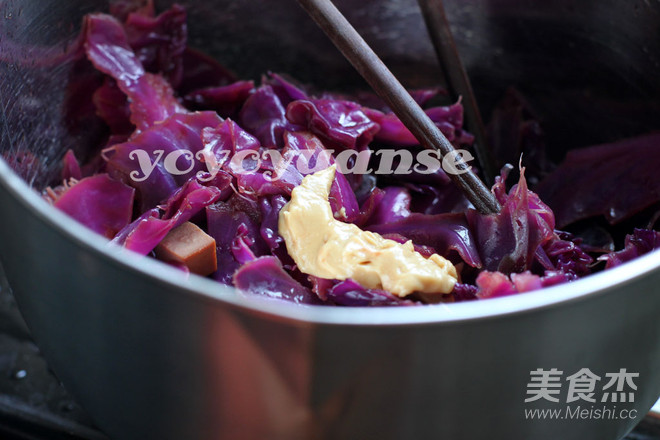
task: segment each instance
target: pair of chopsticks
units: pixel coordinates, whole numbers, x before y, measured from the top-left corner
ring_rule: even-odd
[[[331,0],[297,0],[300,4],[368,83],[380,98],[384,100],[402,122],[425,148],[437,150],[444,156],[456,154],[453,146],[359,34],[334,5]],[[480,120],[469,82],[460,62],[444,13],[441,0],[419,0],[435,45],[441,59],[451,58],[452,63],[442,63],[445,74],[454,90],[464,94],[466,109],[478,116],[470,119],[475,123],[478,145],[481,150],[476,153],[488,175],[488,169],[484,145],[483,130],[480,130]],[[500,207],[494,196],[479,178],[469,168],[460,174],[449,174],[450,178],[458,185],[472,204],[483,214],[499,213]]]

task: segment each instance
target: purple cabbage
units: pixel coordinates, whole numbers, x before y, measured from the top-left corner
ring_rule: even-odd
[[[526,168],[526,178],[530,186],[534,187],[542,177],[549,172],[550,164],[546,157],[545,137],[537,116],[523,97],[517,90],[512,88],[507,90],[505,96],[494,110],[489,124],[487,128],[487,135],[491,152],[491,157],[495,160],[496,166],[501,168],[507,163],[511,164],[518,163],[522,155]]]
[[[440,95],[448,95],[448,91],[443,88],[439,88],[435,88],[415,89],[409,91],[411,96],[421,107],[425,107],[432,99]]]
[[[173,88],[178,88],[183,78],[183,57],[187,44],[187,27],[186,20],[187,16],[185,8],[175,3],[171,8],[156,17],[141,11],[129,13],[124,24],[129,44],[148,72],[157,73],[163,76]]]
[[[539,198],[536,194],[528,190],[523,169],[518,184],[514,186],[507,196],[505,189],[506,172],[497,178],[493,191],[502,206],[501,211],[496,214],[484,215],[473,209],[468,210],[467,217],[471,230],[474,235],[484,269],[490,271],[497,271],[507,274],[514,272],[522,272],[531,269],[538,249],[554,237],[554,217],[552,211]]]
[[[452,251],[456,252],[464,262],[473,267],[482,267],[482,262],[478,248],[478,244],[465,216],[463,213],[447,214],[433,215],[413,214],[401,220],[386,224],[372,225],[366,228],[381,235],[398,234],[410,240],[415,244],[432,247],[439,255],[448,257]]]
[[[154,207],[140,216],[116,235],[112,242],[142,255],[147,255],[159,244],[172,229],[172,222],[161,219],[160,209]]]
[[[190,220],[208,206],[216,202],[222,196],[222,191],[215,187],[205,187],[192,178],[180,189],[174,193],[164,205],[147,211],[126,227],[114,238],[113,243],[120,245],[139,254],[146,255],[154,249],[170,231]]]
[[[254,89],[254,81],[239,81],[229,85],[204,88],[195,90],[185,96],[184,102],[188,108],[195,110],[212,110],[216,112],[223,118],[237,118],[239,112]]]
[[[383,193],[369,218],[366,222],[369,225],[381,225],[391,223],[408,218],[411,214],[410,206],[411,202],[411,197],[409,192],[406,188],[398,187],[388,187],[384,189]]]
[[[134,190],[121,182],[112,179],[106,174],[99,174],[94,176],[85,178],[65,189],[59,194],[54,202],[54,206],[95,232],[111,239],[129,224],[132,216],[134,196]]]
[[[242,224],[238,227],[236,235],[231,245],[231,252],[235,260],[241,265],[243,265],[249,262],[258,259],[252,249],[256,242],[251,230],[246,224]]]
[[[285,147],[281,151],[281,163],[275,164],[271,156],[261,161],[261,167],[253,173],[239,173],[235,174],[239,191],[245,194],[260,197],[278,194],[288,196],[295,187],[300,184],[305,176],[312,173],[314,168],[334,164],[334,159],[324,154],[324,147],[316,137],[304,132],[291,133],[287,131],[284,136]],[[342,221],[355,222],[360,216],[360,208],[354,193],[346,177],[338,171],[330,191],[329,202],[336,217]],[[309,164],[309,171],[298,167],[299,159]],[[261,158],[264,153],[260,150]],[[323,157],[329,159],[324,162]]]
[[[355,194],[346,176],[340,172],[335,173],[335,179],[330,189],[329,202],[336,218],[342,221],[349,222],[354,222],[360,217],[360,208]],[[324,146],[318,138],[306,132],[285,133],[285,145],[284,154],[288,152],[297,159],[292,161],[292,165],[296,165],[301,154],[310,168],[319,165],[318,160],[322,158],[325,150]],[[303,177],[312,173],[312,171],[300,170],[295,166],[292,166],[290,174],[293,176],[296,171],[300,174],[291,182],[295,186],[301,183]],[[335,162],[333,158],[329,157],[328,165],[332,166]],[[293,189],[293,185],[289,191]]]
[[[294,101],[308,99],[309,95],[301,86],[295,84],[295,81],[291,79],[287,79],[283,76],[275,73],[270,73],[268,77],[264,79],[264,83],[270,85],[282,104],[286,107],[290,103]]]
[[[81,175],[84,177],[88,177],[96,174],[105,173],[106,171],[106,162],[103,156],[102,149],[79,168],[81,168]]]
[[[180,85],[177,90],[181,96],[185,96],[195,90],[225,86],[239,81],[235,74],[211,57],[197,50],[187,47],[183,55],[183,78]]]
[[[183,108],[174,97],[172,88],[163,77],[146,72],[138,57],[130,48],[125,31],[120,23],[111,16],[103,14],[91,14],[85,18],[85,41],[84,45],[88,59],[92,62],[97,69],[115,79],[120,90],[125,93],[130,102],[131,122],[140,130],[148,129],[158,122],[164,121],[174,114],[184,112]]]
[[[203,148],[202,133],[205,128],[218,126],[222,121],[213,111],[187,114],[177,114],[162,123],[153,126],[134,136],[127,142],[115,145],[105,151],[108,172],[114,177],[136,188],[141,212],[145,212],[165,200],[197,173],[207,170],[205,165],[195,157],[196,153]],[[181,157],[175,162],[179,171],[174,174],[167,170],[166,158],[172,153],[184,153],[189,155]],[[148,176],[139,167],[141,161],[147,168],[156,164],[153,170]]]
[[[451,183],[428,185],[430,184],[416,184],[408,183],[404,186],[411,191],[411,211],[431,215],[446,213],[462,213],[473,206],[467,199],[458,186]]]
[[[283,195],[276,195],[268,197],[264,197],[260,199],[260,204],[262,219],[260,230],[261,237],[267,244],[272,254],[278,258],[286,269],[293,269],[295,264],[287,252],[284,240],[279,234],[279,228],[278,226],[280,210],[289,202]]]
[[[430,246],[415,244],[413,242],[413,247],[415,251],[422,255],[423,257],[428,258],[435,253],[435,249],[431,248]],[[406,237],[405,237],[400,234],[392,233],[387,234],[383,234],[382,237],[396,242],[404,245],[407,241],[412,241]]]
[[[536,258],[543,265],[546,270],[558,271],[566,274],[576,279],[591,273],[591,266],[595,261],[581,246],[582,240],[569,233],[561,231],[555,231],[555,236],[541,247],[537,251]]]
[[[477,300],[479,291],[478,287],[468,284],[456,283],[453,290],[451,295],[452,295],[454,302],[460,302]]]
[[[539,276],[527,271],[520,273],[515,273],[508,276],[500,272],[492,272],[484,271],[479,274],[476,282],[479,289],[477,296],[481,299],[501,297],[540,289],[571,281],[571,277],[562,272],[557,272],[547,271],[544,276]]]
[[[300,304],[320,304],[321,302],[311,290],[301,284],[285,271],[277,257],[265,256],[246,263],[237,270],[233,277],[233,284],[244,293],[252,295],[275,299],[281,299]]]
[[[63,181],[68,181],[73,178],[73,179],[78,180],[82,179],[82,171],[79,163],[73,151],[69,149],[65,154],[64,159],[63,157],[62,173],[61,173]]]
[[[203,129],[201,138],[203,146],[203,154],[201,158],[207,170],[211,170],[220,174],[225,173],[232,176],[240,192],[250,194],[244,183],[244,179],[252,179],[256,174],[258,165],[252,157],[246,159],[240,164],[234,164],[233,160],[236,153],[247,151],[253,151],[261,157],[261,148],[258,140],[244,130],[231,120],[227,119],[215,127],[207,127]],[[241,166],[247,169],[254,169],[255,173],[245,174],[239,171]]]
[[[215,239],[218,259],[218,270],[213,276],[216,280],[225,284],[231,284],[233,275],[243,262],[265,255],[269,252],[268,246],[261,236],[260,232],[261,217],[257,201],[235,194],[229,201],[211,205],[206,208],[207,226],[209,235]]]
[[[650,206],[660,202],[660,174],[657,170],[657,159],[660,148],[660,132],[609,144],[596,146],[570,151],[561,165],[537,186],[537,191],[554,211],[559,228],[583,219],[596,216],[602,216],[612,224],[618,223]]]
[[[244,130],[236,123],[229,119],[220,123],[216,126],[208,127],[203,131],[202,139],[205,151],[213,153],[216,157],[219,164],[223,164],[223,152],[230,160],[235,153],[248,150],[260,151],[260,143],[256,138]]]
[[[204,130],[202,138],[204,145],[205,161],[214,160],[212,167],[219,168],[229,173],[234,177],[238,191],[242,194],[258,197],[283,193],[287,192],[284,188],[287,181],[292,179],[288,174],[279,182],[273,181],[275,170],[271,161],[264,158],[264,151],[261,147],[259,140],[231,120],[226,120],[217,127]],[[243,158],[240,164],[234,154],[246,151],[251,154]],[[210,157],[205,156],[212,152]]]
[[[263,85],[257,89],[246,101],[241,110],[239,117],[239,124],[247,131],[256,137],[264,147],[283,147],[283,136],[285,131],[296,131],[300,127],[289,122],[286,117],[286,110],[280,99],[271,86],[267,85]]]
[[[155,14],[155,9],[153,0],[115,0],[110,5],[110,14],[121,21],[125,21],[131,13],[136,13],[153,17]]]
[[[328,300],[337,305],[358,307],[377,306],[393,306],[412,305],[416,303],[409,300],[405,300],[383,290],[371,289],[367,289],[363,287],[358,283],[352,280],[345,280],[336,284],[326,291],[326,295]]]
[[[458,102],[450,106],[444,107],[435,107],[425,111],[431,119],[447,138],[451,142],[458,147],[465,145],[470,145],[474,142],[474,137],[463,130],[463,108],[462,103]],[[379,111],[370,109],[365,109],[366,114],[373,122],[377,123],[380,127],[374,138],[377,142],[389,145],[395,145],[401,147],[407,147],[419,145],[419,143],[412,133],[408,130],[396,115],[392,113],[383,113]]]
[[[599,260],[606,262],[606,269],[618,266],[624,263],[655,250],[660,248],[660,232],[654,230],[642,229],[635,229],[633,233],[626,236],[624,249],[601,256]]]
[[[119,89],[115,80],[111,78],[106,78],[104,84],[94,92],[93,99],[97,114],[108,126],[113,135],[121,136],[127,140],[130,135],[136,129],[131,120],[131,111],[125,94]]]
[[[358,219],[354,223],[362,228],[367,224],[374,215],[374,213],[379,207],[385,195],[385,191],[377,187],[373,187],[370,192],[362,197],[363,201],[357,200],[360,205],[360,213]]]
[[[350,101],[344,101],[325,99],[296,100],[287,106],[286,117],[291,123],[303,127],[323,140],[328,147],[342,150],[349,149],[361,151],[367,148],[379,130],[379,125],[371,120],[365,113],[360,105]]]

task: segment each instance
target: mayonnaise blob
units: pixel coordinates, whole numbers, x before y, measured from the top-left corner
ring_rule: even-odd
[[[334,218],[328,199],[336,171],[336,165],[305,177],[300,185],[293,190],[290,202],[281,209],[279,216],[279,233],[284,238],[289,254],[303,273],[322,278],[341,280],[352,279],[366,288],[386,290],[402,298],[414,292],[447,294],[452,291],[457,280],[457,271],[450,261],[435,253],[427,259],[415,250],[411,241],[401,244],[372,232],[362,230],[356,225],[339,221]]]

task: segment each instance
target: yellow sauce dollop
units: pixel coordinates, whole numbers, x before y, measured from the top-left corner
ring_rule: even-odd
[[[356,225],[339,221],[334,218],[328,199],[336,171],[335,165],[305,177],[300,185],[293,190],[290,202],[283,207],[279,215],[279,233],[284,238],[289,254],[303,273],[322,278],[342,280],[351,279],[366,288],[386,290],[402,298],[414,292],[447,294],[451,292],[457,280],[457,272],[451,262],[436,253],[427,258],[415,251],[411,241],[401,244],[372,232],[362,230]]]

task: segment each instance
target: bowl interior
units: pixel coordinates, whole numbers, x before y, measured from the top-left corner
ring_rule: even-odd
[[[515,87],[531,102],[548,136],[549,150],[557,160],[569,149],[645,133],[660,128],[660,2],[593,0],[557,0],[538,2],[515,0],[445,0],[461,55],[470,73],[485,120],[508,88]],[[54,0],[8,0],[0,20],[0,117],[2,125],[0,152],[12,169],[37,190],[53,180],[66,149],[82,152],[99,143],[104,133],[91,108],[79,105],[90,87],[77,75],[83,66],[70,55],[84,13],[109,8],[106,1],[72,0],[64,6]],[[215,57],[242,77],[258,79],[266,71],[284,72],[321,88],[341,90],[367,89],[366,85],[295,3],[288,0],[255,0],[243,2],[217,0],[180,2],[188,9],[191,45]],[[366,0],[357,4],[349,0],[335,1],[407,87],[418,87],[444,83],[415,0]],[[156,0],[159,10],[174,2]],[[651,270],[654,260],[643,270]]]

